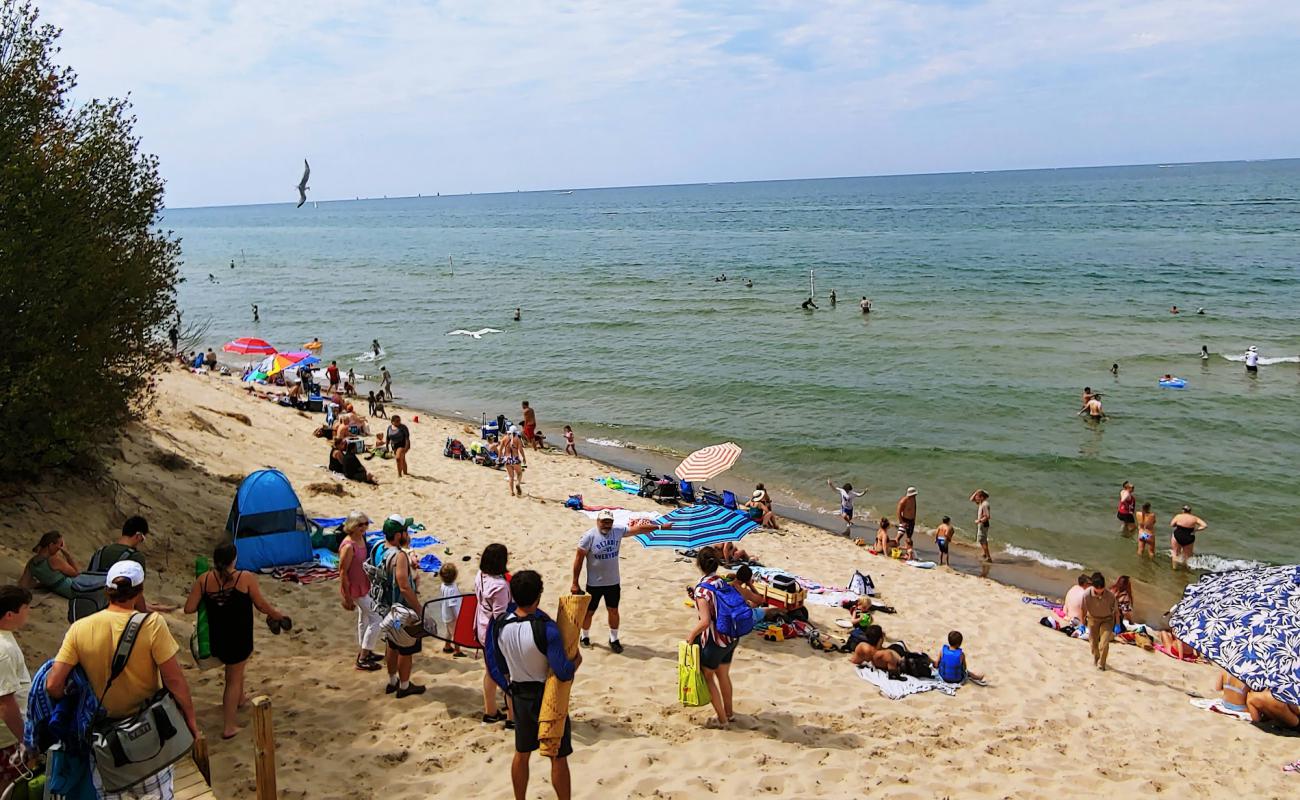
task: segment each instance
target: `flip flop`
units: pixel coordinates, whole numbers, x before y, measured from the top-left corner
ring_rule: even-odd
[[[266,618],[266,623],[273,635],[279,635],[281,631],[279,623],[275,620],[269,617]]]

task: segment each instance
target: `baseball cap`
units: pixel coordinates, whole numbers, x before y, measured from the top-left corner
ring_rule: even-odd
[[[908,487],[906,491],[906,496],[915,496],[919,493],[915,487]]]
[[[596,517],[596,521],[614,521],[615,517],[611,510],[606,509],[599,511]]]
[[[132,587],[137,587],[142,585],[145,579],[144,567],[138,562],[127,559],[116,562],[108,571],[105,582],[106,587],[114,587],[116,579],[126,577]]]
[[[413,524],[414,518],[404,518],[397,514],[392,514],[383,522],[383,532],[386,536],[406,530]]]

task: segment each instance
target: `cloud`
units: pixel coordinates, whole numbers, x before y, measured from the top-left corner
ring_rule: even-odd
[[[1281,59],[1255,70],[1268,53],[1300,45],[1300,4],[1259,0],[1087,0],[1063,6],[1014,0],[770,2],[644,0],[640,3],[324,0],[308,4],[203,0],[118,3],[60,0],[44,4],[44,17],[64,28],[64,58],[80,72],[82,96],[132,94],[146,145],[161,156],[171,205],[288,200],[299,158],[312,157],[317,197],[772,177],[1015,166],[1017,145],[1061,165],[1096,156],[1124,160],[1150,152],[1151,114],[1163,115],[1169,159],[1296,154],[1259,151],[1280,141],[1222,123],[1189,136],[1190,110],[1162,98],[1208,86],[1204,101],[1300,122],[1293,90],[1300,67]],[[1077,115],[1101,106],[1114,116],[1103,142],[1076,135]]]

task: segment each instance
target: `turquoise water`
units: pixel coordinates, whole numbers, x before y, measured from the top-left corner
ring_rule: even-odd
[[[328,357],[372,375],[377,365],[356,359],[377,336],[401,397],[469,415],[516,411],[529,398],[553,441],[568,422],[580,436],[683,451],[730,439],[746,448],[736,481],[763,479],[789,502],[834,511],[826,477],[872,487],[860,505],[888,511],[908,485],[919,486],[923,525],[949,513],[963,525],[974,515],[968,494],[979,486],[992,493],[995,549],[1011,545],[1041,557],[1142,574],[1114,517],[1119,484],[1130,479],[1159,515],[1163,555],[1169,514],[1186,501],[1211,524],[1197,542],[1202,568],[1236,561],[1299,562],[1296,465],[1300,463],[1300,365],[1280,362],[1249,378],[1234,357],[1254,343],[1266,358],[1300,355],[1300,160],[799,181],[355,201],[172,210],[164,221],[182,237],[185,259],[180,299],[187,321],[211,318],[213,342],[254,334],[287,348],[319,335]],[[1097,427],[1074,415],[1083,385],[1101,389],[1110,420]],[[1159,389],[1155,381],[1168,371],[1189,381],[1185,391]],[[802,312],[812,269],[821,311]],[[477,341],[448,331],[500,328]],[[876,303],[869,318],[856,309],[863,294]],[[843,302],[831,309],[826,294],[834,287]],[[251,323],[251,302],[260,306],[261,323]],[[1168,313],[1171,304],[1206,315]]]

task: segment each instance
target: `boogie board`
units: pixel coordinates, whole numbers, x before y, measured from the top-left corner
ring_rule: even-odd
[[[421,615],[423,628],[426,636],[469,649],[483,649],[483,645],[478,641],[475,621],[477,606],[477,598],[475,594],[465,594],[456,596],[428,600],[423,605]],[[459,610],[451,623],[443,623],[443,612],[449,603],[453,604],[459,602]]]
[[[1179,378],[1174,378],[1167,380],[1162,380],[1158,381],[1158,385],[1162,388],[1177,389],[1182,389],[1186,387],[1186,380]]]

